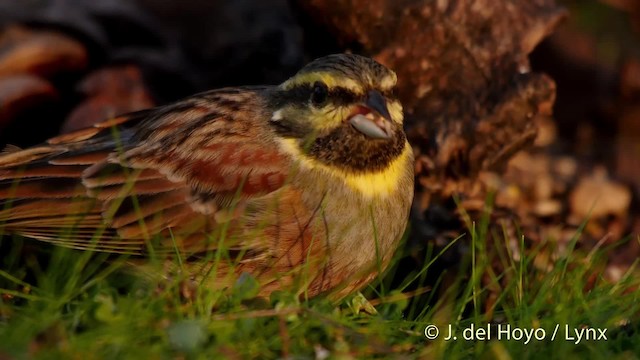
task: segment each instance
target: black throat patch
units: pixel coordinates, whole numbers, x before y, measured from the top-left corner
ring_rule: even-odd
[[[326,165],[338,168],[351,173],[362,173],[382,171],[401,155],[405,146],[406,136],[398,124],[392,139],[385,140],[369,138],[355,129],[350,124],[345,123],[328,134],[317,138],[309,145],[307,151],[302,150],[308,156]]]

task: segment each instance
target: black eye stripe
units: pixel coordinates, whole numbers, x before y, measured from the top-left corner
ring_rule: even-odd
[[[391,100],[398,100],[398,96],[396,87],[391,89],[389,89],[382,92],[382,94],[386,99]]]
[[[312,103],[316,106],[321,107],[325,103],[329,96],[327,85],[320,81],[316,81],[313,86],[311,98]]]
[[[281,93],[281,98],[289,102],[298,103],[306,103],[310,98],[314,88],[310,85],[299,85],[292,88]]]
[[[332,103],[338,105],[342,105],[351,104],[364,97],[365,96],[357,94],[349,89],[338,87],[329,90],[329,98]]]
[[[302,85],[297,85],[274,96],[273,100],[275,105],[280,106],[293,103],[304,106],[309,104],[311,98],[314,90],[314,84],[300,84]],[[348,105],[366,100],[364,94],[357,93],[345,87],[335,87],[328,89],[327,101],[324,103],[336,106]],[[389,89],[382,92],[383,96],[389,100],[397,100],[398,98],[395,89]]]
[[[304,84],[295,86],[281,93],[280,98],[289,102],[301,104],[307,104],[310,100],[314,90],[313,84]],[[327,104],[328,103],[335,105],[344,105],[353,103],[364,97],[364,95],[357,94],[351,90],[343,87],[328,88]]]

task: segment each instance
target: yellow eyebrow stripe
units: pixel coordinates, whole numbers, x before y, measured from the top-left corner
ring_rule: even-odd
[[[397,81],[397,75],[392,71],[382,79],[380,83],[380,87],[384,90],[389,90],[393,88],[396,85]]]
[[[344,77],[337,77],[328,72],[311,72],[306,74],[296,75],[285,82],[280,86],[284,89],[289,89],[299,85],[308,84],[312,84],[317,81],[323,81],[329,88],[342,87],[357,93],[363,91],[362,87],[359,83],[352,79]]]

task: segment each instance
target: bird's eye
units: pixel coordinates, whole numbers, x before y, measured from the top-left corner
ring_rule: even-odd
[[[311,100],[314,105],[320,105],[324,103],[327,99],[328,95],[328,90],[327,85],[320,81],[316,81],[313,86],[311,97]]]

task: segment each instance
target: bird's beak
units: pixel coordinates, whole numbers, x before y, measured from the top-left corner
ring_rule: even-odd
[[[391,116],[387,107],[385,97],[378,91],[372,90],[368,92],[367,97],[363,105],[357,107],[358,109],[349,119],[350,124],[357,130],[369,137],[377,139],[387,139],[391,138],[393,132]]]

